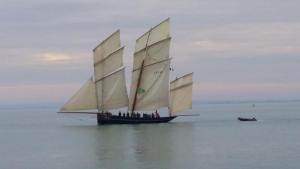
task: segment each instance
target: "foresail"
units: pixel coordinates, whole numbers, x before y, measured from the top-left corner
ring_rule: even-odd
[[[64,105],[61,109],[61,111],[71,111],[84,110],[97,109],[96,96],[95,89],[95,85],[92,79],[93,78],[91,78],[72,96]]]
[[[175,113],[184,111],[192,108],[192,91],[193,77],[193,73],[191,73],[178,78],[170,83],[170,106],[169,108],[171,113]]]

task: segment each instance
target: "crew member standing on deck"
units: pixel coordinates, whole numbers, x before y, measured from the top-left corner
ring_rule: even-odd
[[[155,117],[158,118],[160,118],[160,116],[157,111],[156,109],[155,113]]]

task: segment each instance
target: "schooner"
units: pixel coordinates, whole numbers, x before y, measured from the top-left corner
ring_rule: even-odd
[[[176,113],[184,111],[192,107],[192,95],[193,73],[188,74],[178,78],[171,82],[169,81],[170,71],[170,63],[171,59],[169,55],[171,39],[170,34],[170,19],[168,18],[145,33],[136,40],[131,84],[129,98],[126,87],[125,68],[123,64],[123,58],[124,46],[121,46],[120,37],[120,30],[118,30],[103,41],[93,50],[94,71],[94,75],[64,104],[59,113],[76,113],[97,114],[97,120],[98,124],[128,124],[151,123],[161,123],[168,122],[177,117]],[[165,117],[160,117],[157,110],[166,106],[169,111],[169,115]],[[114,114],[110,113],[111,110],[122,108],[128,107],[128,112],[124,113]],[[95,112],[85,112],[88,110],[98,110]],[[140,112],[144,112],[142,115]]]

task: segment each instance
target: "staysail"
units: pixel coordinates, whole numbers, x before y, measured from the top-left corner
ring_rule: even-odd
[[[184,111],[192,108],[192,93],[193,77],[193,73],[189,73],[191,74],[187,74],[181,77],[176,79],[170,83],[170,106],[169,108],[171,113],[175,113]]]
[[[125,80],[125,76],[122,57],[123,57],[123,53],[124,47],[121,47],[120,38],[120,31],[118,30],[115,32],[105,40],[98,45],[94,50],[94,66],[95,82],[97,103],[97,107],[99,111],[104,111],[110,109],[119,108],[123,107],[128,106],[128,97]]]
[[[61,111],[71,111],[82,110],[97,109],[96,96],[95,89],[95,85],[92,78],[90,78],[69,100],[65,103],[61,109]]]
[[[134,111],[148,111],[157,109],[163,107],[168,107],[169,103],[169,72],[170,62],[169,53],[171,37],[169,36],[170,28],[169,23],[169,19],[167,19],[162,22],[148,31],[139,38],[136,41],[132,79],[130,93],[130,97],[129,110]]]

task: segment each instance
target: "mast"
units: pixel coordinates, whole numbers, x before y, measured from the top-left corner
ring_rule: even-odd
[[[125,81],[125,72],[123,64],[123,55],[124,47],[121,47],[120,36],[120,32],[121,31],[117,30],[107,38],[98,45],[94,50],[94,68],[95,84],[97,99],[97,104],[98,110],[103,112],[110,109],[119,108],[128,106],[128,96]]]
[[[101,83],[101,87],[102,85],[101,90],[101,94],[102,92],[101,96],[101,100],[102,104],[101,103],[102,108],[101,106],[102,113],[104,113],[104,99],[103,95],[104,91],[104,84],[102,80]],[[102,67],[102,71],[104,71],[104,67]]]
[[[140,111],[152,111],[158,109],[162,107],[168,107],[169,103],[169,65],[170,61],[169,54],[170,42],[171,38],[169,35],[169,18],[168,18],[145,33],[136,40],[135,52],[134,55],[133,72],[131,84],[129,109],[133,112],[137,110]]]
[[[134,112],[135,108],[136,100],[137,98],[138,88],[140,85],[142,75],[143,69],[141,69],[139,76],[137,87],[137,90],[135,91],[135,95],[133,104],[132,109],[132,114]],[[143,68],[144,64],[144,61],[143,59],[141,67],[142,66]]]
[[[132,107],[132,113],[134,112],[135,108],[136,102],[138,91],[140,84],[142,76],[144,65],[145,58],[147,57],[148,47],[148,43],[152,28],[150,28],[149,33],[147,38],[146,47],[145,57],[144,58],[141,65],[141,69],[139,74],[137,86],[135,93],[134,99]]]

